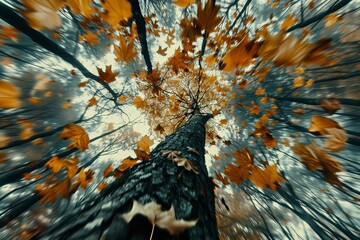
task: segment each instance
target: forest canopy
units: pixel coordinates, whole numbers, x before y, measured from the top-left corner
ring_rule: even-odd
[[[358,239],[360,230],[358,153],[360,149],[360,52],[359,0],[27,0],[2,0],[0,7],[0,239],[314,239]]]

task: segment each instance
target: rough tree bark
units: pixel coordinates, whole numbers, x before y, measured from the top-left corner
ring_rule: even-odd
[[[109,186],[95,199],[90,200],[77,211],[64,217],[41,234],[37,239],[144,239],[150,239],[152,226],[145,217],[138,215],[128,223],[122,218],[122,214],[129,212],[135,199],[142,204],[153,202],[161,205],[163,211],[168,210],[173,205],[177,219],[192,220],[198,219],[196,225],[177,235],[170,235],[166,230],[155,227],[153,239],[206,239],[210,240],[218,238],[215,214],[213,184],[209,178],[204,158],[205,132],[205,124],[212,116],[196,114],[187,123],[168,136],[150,153],[151,159],[134,166],[119,179]],[[189,159],[198,169],[198,174],[193,171],[189,171],[170,160],[161,152],[165,150],[181,151],[179,156]]]

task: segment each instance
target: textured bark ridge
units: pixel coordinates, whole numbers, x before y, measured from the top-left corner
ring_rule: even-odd
[[[204,239],[209,240],[218,239],[215,214],[213,185],[208,176],[204,158],[205,130],[205,123],[212,115],[195,115],[183,126],[170,135],[151,152],[151,160],[145,161],[129,170],[117,181],[104,190],[100,196],[83,205],[77,212],[63,217],[63,219],[41,234],[38,239],[103,239],[107,240],[118,239],[150,239],[151,230],[152,226],[145,217],[138,215],[128,223],[122,218],[122,214],[129,212],[135,199],[142,204],[153,202],[162,205],[162,211],[169,210],[173,204],[177,219],[192,220],[198,220],[196,225],[177,235],[170,235],[166,230],[155,227],[153,239]],[[198,169],[198,174],[183,167],[168,159],[162,152],[164,150],[182,151],[178,156],[189,159]],[[195,149],[197,153],[188,147]]]

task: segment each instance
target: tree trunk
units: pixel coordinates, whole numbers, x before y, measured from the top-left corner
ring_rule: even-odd
[[[49,238],[54,239],[104,239],[108,240],[115,239],[150,239],[152,224],[144,217],[139,214],[128,223],[122,218],[122,214],[129,212],[135,200],[143,204],[154,202],[161,205],[163,211],[168,210],[173,205],[177,219],[183,219],[188,221],[197,219],[196,225],[177,235],[170,235],[166,230],[156,227],[152,239],[218,239],[215,211],[213,185],[208,176],[204,155],[205,135],[205,124],[212,115],[194,115],[187,123],[165,138],[150,154],[151,159],[143,162],[130,169],[119,179],[105,189],[98,197],[87,202],[74,213],[66,216],[41,234],[38,238],[45,239]],[[180,157],[189,159],[197,168],[198,172],[190,171],[170,160],[163,154],[163,150],[181,151]]]

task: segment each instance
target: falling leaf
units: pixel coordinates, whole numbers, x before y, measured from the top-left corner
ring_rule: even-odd
[[[331,151],[336,152],[343,150],[345,147],[347,139],[347,135],[345,131],[343,129],[333,128],[327,128],[326,131],[330,136],[329,137],[325,142],[325,147],[326,149]]]
[[[159,123],[155,129],[154,127],[154,131],[157,131],[161,133],[159,134],[163,134],[165,131],[165,130]]]
[[[59,9],[63,7],[65,1],[61,0],[23,0],[23,3],[26,8],[23,12],[24,15],[27,19],[29,23],[29,26],[33,28],[38,30],[45,29],[53,30],[61,26],[61,18],[57,13]]]
[[[18,108],[22,105],[22,101],[19,99],[21,96],[21,90],[15,86],[11,83],[10,82],[0,81],[0,108],[7,109]]]
[[[103,0],[101,1],[100,1],[102,5],[106,11],[104,15],[103,16],[104,20],[110,24],[110,25],[114,26],[118,25],[121,20],[131,18],[132,16],[132,10],[130,2],[127,0]]]
[[[184,158],[176,157],[171,160],[176,163],[179,166],[183,166],[186,170],[196,172],[194,173],[198,174],[198,169],[196,165],[194,165],[194,163],[190,160],[186,158]]]
[[[92,5],[92,0],[66,0],[66,4],[70,6],[72,13],[79,14],[81,14],[87,18],[91,18],[92,14],[96,13],[95,12],[95,10]]]
[[[256,96],[259,96],[265,94],[265,89],[261,88],[258,88],[255,93]]]
[[[123,172],[124,171],[138,164],[138,161],[136,160],[134,160],[128,157],[128,158],[123,159],[121,164],[117,167],[117,169]]]
[[[201,28],[201,29],[205,30],[206,33],[210,33],[214,31],[216,26],[221,22],[222,18],[223,17],[217,16],[217,15],[219,11],[220,7],[219,5],[215,5],[212,0],[208,0],[203,9],[202,4],[203,3],[199,2],[198,1],[197,9],[198,7],[197,15],[198,23]]]
[[[115,81],[116,80],[115,77],[120,73],[118,72],[112,72],[112,66],[111,65],[107,66],[106,65],[106,69],[104,73],[103,70],[99,68],[97,68],[97,70],[99,74],[99,80],[100,82],[104,82],[108,84]]]
[[[327,135],[328,133],[326,129],[332,128],[336,128],[341,129],[343,128],[335,121],[325,117],[319,116],[312,116],[311,120],[311,124],[308,130],[310,133],[323,135]]]
[[[162,49],[160,45],[157,51],[158,54],[162,56],[166,56],[167,55],[166,52],[167,48]]]
[[[92,32],[87,32],[86,34],[79,36],[79,40],[83,42],[86,42],[92,45],[96,45],[101,43],[100,42],[97,35]]]
[[[59,157],[55,156],[53,157],[49,160],[47,162],[45,165],[50,168],[53,172],[55,174],[56,174],[60,171],[63,166],[63,162]]]
[[[292,112],[297,115],[303,115],[304,113],[304,109],[300,108],[295,108],[297,109],[293,109]]]
[[[59,137],[66,140],[68,139],[72,140],[72,141],[67,148],[68,149],[77,148],[81,151],[85,151],[88,147],[89,142],[89,137],[84,128],[78,125],[74,124],[69,124],[71,125],[67,125],[61,133]]]
[[[175,51],[174,55],[168,59],[168,64],[171,66],[175,73],[178,73],[180,69],[185,70],[189,67],[188,66],[186,62],[190,59],[189,58],[186,54],[181,51],[180,52],[180,48],[177,48]]]
[[[85,172],[85,170],[86,169],[82,168],[78,175],[77,182],[80,183],[80,187],[84,189],[86,189],[87,185],[91,183],[94,179],[94,171],[93,171],[90,169]]]
[[[125,103],[127,98],[127,97],[123,95],[119,97],[118,98],[119,102],[121,103]]]
[[[195,3],[196,0],[174,0],[174,1],[173,3],[178,6],[183,8],[186,7],[187,7],[193,3]]]
[[[145,151],[138,149],[134,149],[135,155],[136,153],[136,158],[139,160],[148,160],[150,159],[150,155]]]
[[[339,16],[338,17],[337,13],[332,13],[330,14],[324,18],[325,23],[325,27],[327,28],[331,28],[333,26],[339,21],[343,18]]]
[[[101,191],[108,185],[106,182],[102,181],[102,183],[101,181],[97,188],[100,192]]]
[[[281,184],[284,179],[277,171],[277,165],[273,165],[266,167],[264,170],[258,167],[255,167],[252,171],[252,173],[249,178],[255,185],[261,188],[269,188],[273,190],[279,189]]]
[[[225,185],[228,185],[229,183],[228,179],[223,177],[220,173],[215,172],[216,178],[215,179],[221,182]]]
[[[97,104],[97,101],[95,97],[92,97],[89,101],[88,106],[91,107]]]
[[[138,108],[143,109],[147,107],[147,102],[140,97],[141,96],[136,96],[133,101],[133,104]]]
[[[103,177],[106,178],[107,178],[112,171],[113,171],[112,164],[109,164],[105,169],[103,172]]]
[[[147,152],[150,152],[150,148],[148,148],[154,144],[154,141],[150,139],[146,134],[145,136],[140,139],[137,143],[137,146],[141,149]]]
[[[325,99],[321,100],[321,107],[327,111],[327,113],[332,114],[336,112],[337,110],[341,109],[341,107],[340,103],[337,99],[331,98],[333,99]]]
[[[251,167],[251,166],[253,163],[254,155],[250,152],[248,148],[244,148],[243,150],[238,150],[234,151],[234,155],[236,159],[237,164],[241,167]]]
[[[300,157],[300,161],[311,171],[318,170],[323,172],[326,181],[337,186],[341,186],[341,184],[337,177],[335,173],[343,170],[341,164],[335,159],[329,155],[323,150],[319,148],[320,147],[314,142],[309,145],[305,145],[301,143],[297,143],[293,148],[294,153]]]
[[[283,31],[287,30],[289,28],[294,25],[297,21],[296,17],[295,19],[294,16],[295,15],[291,14],[289,15],[288,16],[281,25],[280,28]]]
[[[249,175],[249,170],[247,167],[237,166],[233,164],[229,164],[228,166],[224,168],[224,174],[228,177],[230,181],[235,183],[238,185],[240,185],[244,180],[248,179]]]
[[[130,42],[127,46],[125,38],[121,35],[120,34],[119,39],[120,45],[114,45],[114,52],[117,58],[116,59],[117,62],[122,61],[127,61],[129,62],[134,60],[134,59],[137,55],[137,53],[135,49],[134,44],[133,42]]]
[[[299,88],[305,85],[304,82],[304,77],[300,76],[298,77],[297,77],[294,79],[293,88]]]
[[[88,81],[82,81],[84,82],[80,82],[78,86],[79,88],[84,87],[88,84]]]
[[[140,214],[144,216],[148,219],[150,223],[159,227],[159,228],[166,229],[170,234],[174,235],[184,231],[188,228],[195,226],[198,220],[189,221],[181,220],[177,220],[175,214],[173,205],[168,211],[162,211],[162,206],[154,202],[151,202],[144,205],[134,200],[131,211],[127,213],[122,215],[122,216],[128,224],[132,220],[135,215]]]

